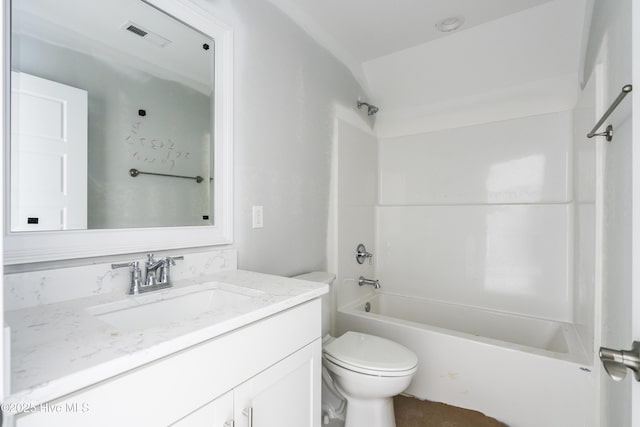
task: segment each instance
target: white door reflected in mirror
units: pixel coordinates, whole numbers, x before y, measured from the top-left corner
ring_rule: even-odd
[[[12,99],[11,200],[11,231],[29,231],[87,229],[87,91],[23,73],[12,72]]]

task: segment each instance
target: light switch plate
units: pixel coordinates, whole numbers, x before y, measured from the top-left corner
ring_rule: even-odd
[[[263,223],[263,206],[253,206],[252,209],[252,227],[255,228],[263,228],[264,224]]]

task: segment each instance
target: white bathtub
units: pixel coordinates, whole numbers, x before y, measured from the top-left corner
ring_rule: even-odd
[[[598,425],[596,410],[596,376],[572,324],[532,318],[379,292],[372,296],[342,308],[337,313],[337,334],[352,330],[382,336],[400,343],[411,349],[419,356],[419,370],[406,393],[417,397],[481,411],[506,423],[511,427],[588,427]],[[370,305],[370,312],[364,311],[367,301]]]

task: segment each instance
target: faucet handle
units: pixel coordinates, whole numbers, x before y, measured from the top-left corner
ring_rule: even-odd
[[[361,243],[357,246],[356,251],[356,260],[359,264],[363,264],[365,259],[368,259],[370,265],[372,264],[372,260],[373,254],[367,251],[365,246]]]
[[[116,263],[111,264],[112,269],[116,269],[120,268],[131,267],[131,271],[138,270],[139,270],[139,262],[137,261],[130,261],[132,262]]]
[[[170,266],[176,266],[175,260],[183,260],[185,256],[176,256],[174,257],[168,256],[162,260],[162,264],[160,268],[160,279],[159,279],[161,283],[169,283]]]
[[[152,264],[156,262],[154,258],[154,254],[152,253],[148,253],[147,256],[147,265],[148,265]]]
[[[142,278],[141,271],[139,265],[139,261],[130,261],[132,262],[120,263],[115,263],[111,265],[112,269],[116,269],[120,268],[129,267],[131,275],[130,281],[130,285],[129,294],[134,295],[138,294],[142,285]]]
[[[184,256],[167,256],[165,259],[166,263],[174,266],[176,265],[175,261],[178,260],[184,260]]]

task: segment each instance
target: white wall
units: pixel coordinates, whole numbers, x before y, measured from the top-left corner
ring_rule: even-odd
[[[640,340],[640,261],[636,258],[632,263],[632,333],[635,340]],[[632,193],[633,199],[632,231],[632,252],[637,254],[640,250],[640,216],[638,212],[640,208],[640,185],[633,185]],[[640,382],[636,382],[632,387],[632,399],[631,403],[632,411],[631,419],[634,427],[640,426]],[[640,5],[636,1],[632,7],[632,40],[640,40]],[[640,43],[632,43],[633,54],[632,73],[634,81],[640,81]],[[640,182],[640,150],[634,149],[632,153],[632,182],[636,183]],[[640,140],[640,114],[635,114],[632,118],[632,137],[636,146]],[[640,95],[637,90],[632,96],[633,105],[640,106]]]
[[[626,99],[608,121],[615,127],[615,135],[612,143],[603,143],[604,157],[604,217],[603,221],[604,233],[602,332],[602,337],[595,337],[601,344],[610,348],[628,349],[632,343],[631,326],[632,277],[631,266],[632,244],[632,170],[631,166],[632,152],[632,142],[631,119],[632,103],[630,99]],[[605,109],[619,93],[623,85],[632,83],[632,51],[631,0],[596,0],[593,13],[593,20],[590,33],[584,74],[588,77],[593,74],[597,64],[602,64],[605,71],[605,94],[603,102]],[[602,366],[598,364],[602,377],[602,414],[601,425],[615,427],[631,425],[631,407],[630,392],[633,380],[629,375],[622,383],[616,383],[605,376]]]
[[[571,113],[562,112],[402,137],[380,139],[380,204],[377,224],[378,276],[386,285],[386,289],[398,293],[566,321],[572,321],[571,251],[572,215],[570,186],[572,121]]]
[[[0,399],[4,401],[4,398],[10,394],[10,369],[8,352],[10,347],[9,342],[10,338],[9,334],[5,334],[4,325],[4,292],[0,293],[0,305],[3,309],[3,315],[0,324],[2,328],[2,344],[0,344]],[[0,62],[1,66],[0,73],[0,84],[3,94],[10,89],[6,70],[8,66],[5,55],[3,58]],[[0,106],[0,126],[3,130],[3,140],[6,145],[6,128],[8,124],[7,116],[5,110],[6,102],[2,102]],[[4,173],[5,157],[1,154],[0,169],[0,188],[5,188]],[[0,229],[4,237],[5,229],[5,221],[4,208],[5,201],[3,197],[2,209],[0,209]],[[4,26],[8,19],[5,8],[0,8],[0,22],[3,24],[0,26],[4,31]],[[0,265],[0,283],[4,291],[4,265]],[[0,31],[0,46],[6,46],[6,39],[3,33]],[[0,250],[0,254],[4,260],[3,246]]]
[[[235,222],[234,244],[239,250],[239,268],[284,275],[327,269],[327,231],[331,153],[336,111],[341,108],[352,110],[366,117],[366,113],[357,111],[355,105],[358,96],[366,97],[346,67],[320,46],[271,3],[259,0],[198,0],[197,3],[210,10],[234,29],[235,65],[235,113],[234,170]],[[264,229],[251,229],[251,205],[264,205]]]

